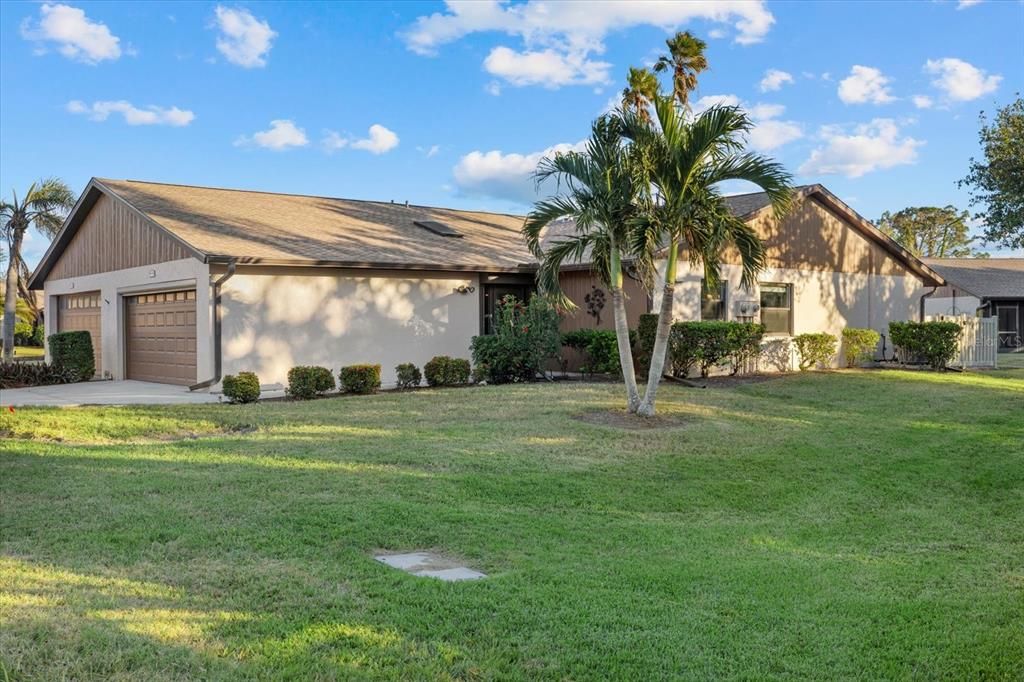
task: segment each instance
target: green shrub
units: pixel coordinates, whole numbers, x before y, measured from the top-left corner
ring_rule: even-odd
[[[33,345],[33,333],[34,329],[32,324],[30,323],[19,320],[15,322],[14,339],[15,346],[29,346]]]
[[[746,365],[760,356],[762,352],[762,342],[765,332],[765,325],[757,323],[748,323],[730,322],[730,327],[727,333],[727,340],[728,356],[732,366],[731,374],[735,375]]]
[[[799,370],[805,371],[820,365],[824,367],[829,367],[836,352],[837,340],[835,336],[827,333],[806,333],[795,336],[793,339],[800,357],[799,364]]]
[[[671,328],[668,352],[668,360],[671,365],[673,374],[682,377],[686,377],[694,366],[698,366],[702,377],[708,377],[711,368],[726,361],[735,350],[730,344],[730,337],[733,327],[741,323],[718,321],[693,321],[674,323]]]
[[[0,389],[4,389],[72,383],[79,380],[77,371],[53,364],[47,364],[36,362],[12,362],[8,363],[0,362]]]
[[[549,359],[557,356],[561,346],[558,312],[545,300],[538,296],[533,297],[525,305],[512,296],[505,296],[497,306],[494,314],[493,335],[473,337],[471,345],[475,376],[493,383],[527,382],[535,380],[544,370],[544,365]]]
[[[49,342],[50,354],[53,364],[63,367],[73,372],[77,381],[83,381],[91,379],[95,373],[95,365],[92,342],[90,333],[86,331],[69,331],[56,333],[49,336]]]
[[[961,328],[958,323],[946,321],[933,321],[929,322],[889,322],[890,338],[894,346],[901,351],[912,360],[920,359],[936,370],[943,370],[947,363],[957,355]]]
[[[880,334],[874,329],[846,327],[842,332],[842,345],[846,366],[851,368],[871,358],[880,339]]]
[[[423,374],[429,386],[448,386],[467,384],[470,376],[470,364],[468,360],[446,356],[436,356],[424,365]]]
[[[405,389],[414,388],[420,386],[422,379],[421,371],[414,363],[404,363],[396,366],[395,369],[397,379],[396,385],[398,389]]]
[[[45,333],[44,324],[40,322],[34,327],[31,338],[31,343],[26,344],[35,347],[43,347],[45,342]]]
[[[232,403],[251,403],[257,401],[260,395],[260,383],[256,374],[251,372],[240,372],[236,375],[226,375],[222,381],[222,393]]]
[[[342,367],[339,374],[340,387],[345,393],[362,394],[369,394],[374,393],[381,387],[381,366],[377,364],[356,364]]]
[[[657,331],[658,315],[649,313],[640,315],[635,333],[635,350],[634,359],[637,371],[645,373],[649,370],[654,343]]]
[[[319,366],[296,366],[288,371],[288,385],[285,393],[296,399],[303,400],[310,399],[327,392],[335,389],[336,385],[333,375],[329,369]]]
[[[586,356],[585,365],[581,370],[586,373],[616,374],[621,375],[621,365],[619,357],[619,351],[616,333],[611,330],[582,329],[563,333],[562,338],[562,345],[578,351]],[[635,334],[631,332],[631,340]]]

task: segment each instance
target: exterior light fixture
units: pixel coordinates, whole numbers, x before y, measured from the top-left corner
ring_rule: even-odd
[[[464,285],[460,285],[453,288],[453,292],[465,295],[475,292],[475,287],[471,286]]]

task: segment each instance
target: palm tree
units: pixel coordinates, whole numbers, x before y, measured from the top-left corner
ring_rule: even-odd
[[[635,254],[649,254],[641,260],[651,260],[667,248],[659,319],[645,396],[637,412],[643,416],[653,416],[658,385],[663,372],[670,329],[673,299],[680,246],[685,248],[693,265],[703,267],[705,279],[713,286],[718,282],[722,251],[728,246],[734,246],[741,257],[743,286],[750,288],[765,262],[763,245],[751,227],[730,212],[718,187],[725,180],[744,180],[759,186],[767,194],[776,215],[781,216],[787,210],[792,190],[791,177],[781,165],[763,156],[742,151],[743,135],[751,129],[751,121],[736,107],[719,106],[710,109],[688,122],[684,113],[669,97],[657,97],[654,104],[659,128],[643,123],[635,114],[626,114],[623,124],[626,135],[644,152],[650,183],[658,195],[647,202],[647,208],[634,227],[632,250]]]
[[[650,122],[650,114],[649,107],[655,96],[659,93],[660,85],[656,76],[649,69],[630,67],[627,79],[628,85],[622,92],[622,109],[628,111],[635,111],[641,120]]]
[[[634,412],[640,402],[629,339],[629,332],[623,292],[623,254],[629,242],[629,223],[636,213],[635,198],[639,192],[629,157],[629,150],[623,143],[621,120],[618,116],[602,116],[593,123],[591,136],[584,151],[564,153],[542,160],[535,174],[538,183],[553,177],[568,191],[536,203],[526,219],[523,230],[528,246],[540,262],[537,277],[539,292],[552,298],[559,307],[570,310],[576,306],[561,291],[559,276],[562,263],[590,261],[592,268],[610,290],[620,363],[625,383],[629,411]],[[545,248],[541,239],[553,222],[570,217],[574,222],[572,233],[556,237]]]
[[[704,53],[707,44],[688,31],[679,33],[665,42],[669,51],[669,55],[660,57],[654,66],[654,71],[658,73],[668,71],[672,73],[673,92],[672,96],[684,108],[688,107],[689,93],[696,88],[698,74],[708,68],[708,63]]]
[[[31,225],[51,239],[58,233],[67,212],[75,204],[75,196],[64,182],[56,178],[48,178],[32,184],[20,202],[16,193],[12,191],[12,202],[0,201],[0,230],[8,245],[8,257],[2,329],[3,359],[8,362],[13,358],[14,330],[20,278],[19,264],[23,264],[21,249],[26,231]]]

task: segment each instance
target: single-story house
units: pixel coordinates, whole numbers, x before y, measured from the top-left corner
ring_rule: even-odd
[[[928,296],[925,303],[926,314],[931,316],[944,315],[977,315],[997,318],[997,330],[1000,352],[1024,351],[1024,267],[1024,258],[945,258],[941,259],[924,259],[929,267],[941,274],[947,283]]]
[[[265,384],[284,382],[289,368],[303,363],[337,367],[362,362],[381,363],[385,385],[394,384],[393,366],[403,362],[421,364],[439,354],[467,357],[471,337],[488,331],[495,302],[508,293],[523,298],[532,290],[536,263],[521,239],[522,216],[389,203],[121,180],[92,179],[30,279],[30,287],[45,291],[48,335],[59,330],[86,329],[93,335],[98,376],[184,384],[201,390],[216,385],[225,374],[254,370]],[[773,218],[763,194],[730,197],[733,210],[754,225],[766,243],[770,263],[752,292],[741,289],[735,255],[727,253],[723,288],[709,292],[683,254],[674,307],[678,319],[762,320],[779,340],[808,330],[838,333],[847,325],[885,329],[889,321],[917,318],[924,293],[945,283],[941,276],[879,231],[819,184],[800,188],[794,209],[781,222]],[[612,328],[610,304],[599,282],[584,264],[565,268],[562,286],[580,307],[563,320],[563,328]],[[634,280],[626,279],[630,325],[659,302]]]

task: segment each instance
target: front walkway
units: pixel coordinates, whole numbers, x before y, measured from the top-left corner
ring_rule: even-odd
[[[191,392],[184,386],[127,380],[123,381],[93,381],[71,384],[0,390],[0,406],[69,406],[93,404],[102,405],[215,403],[220,401],[221,395],[202,392]]]

